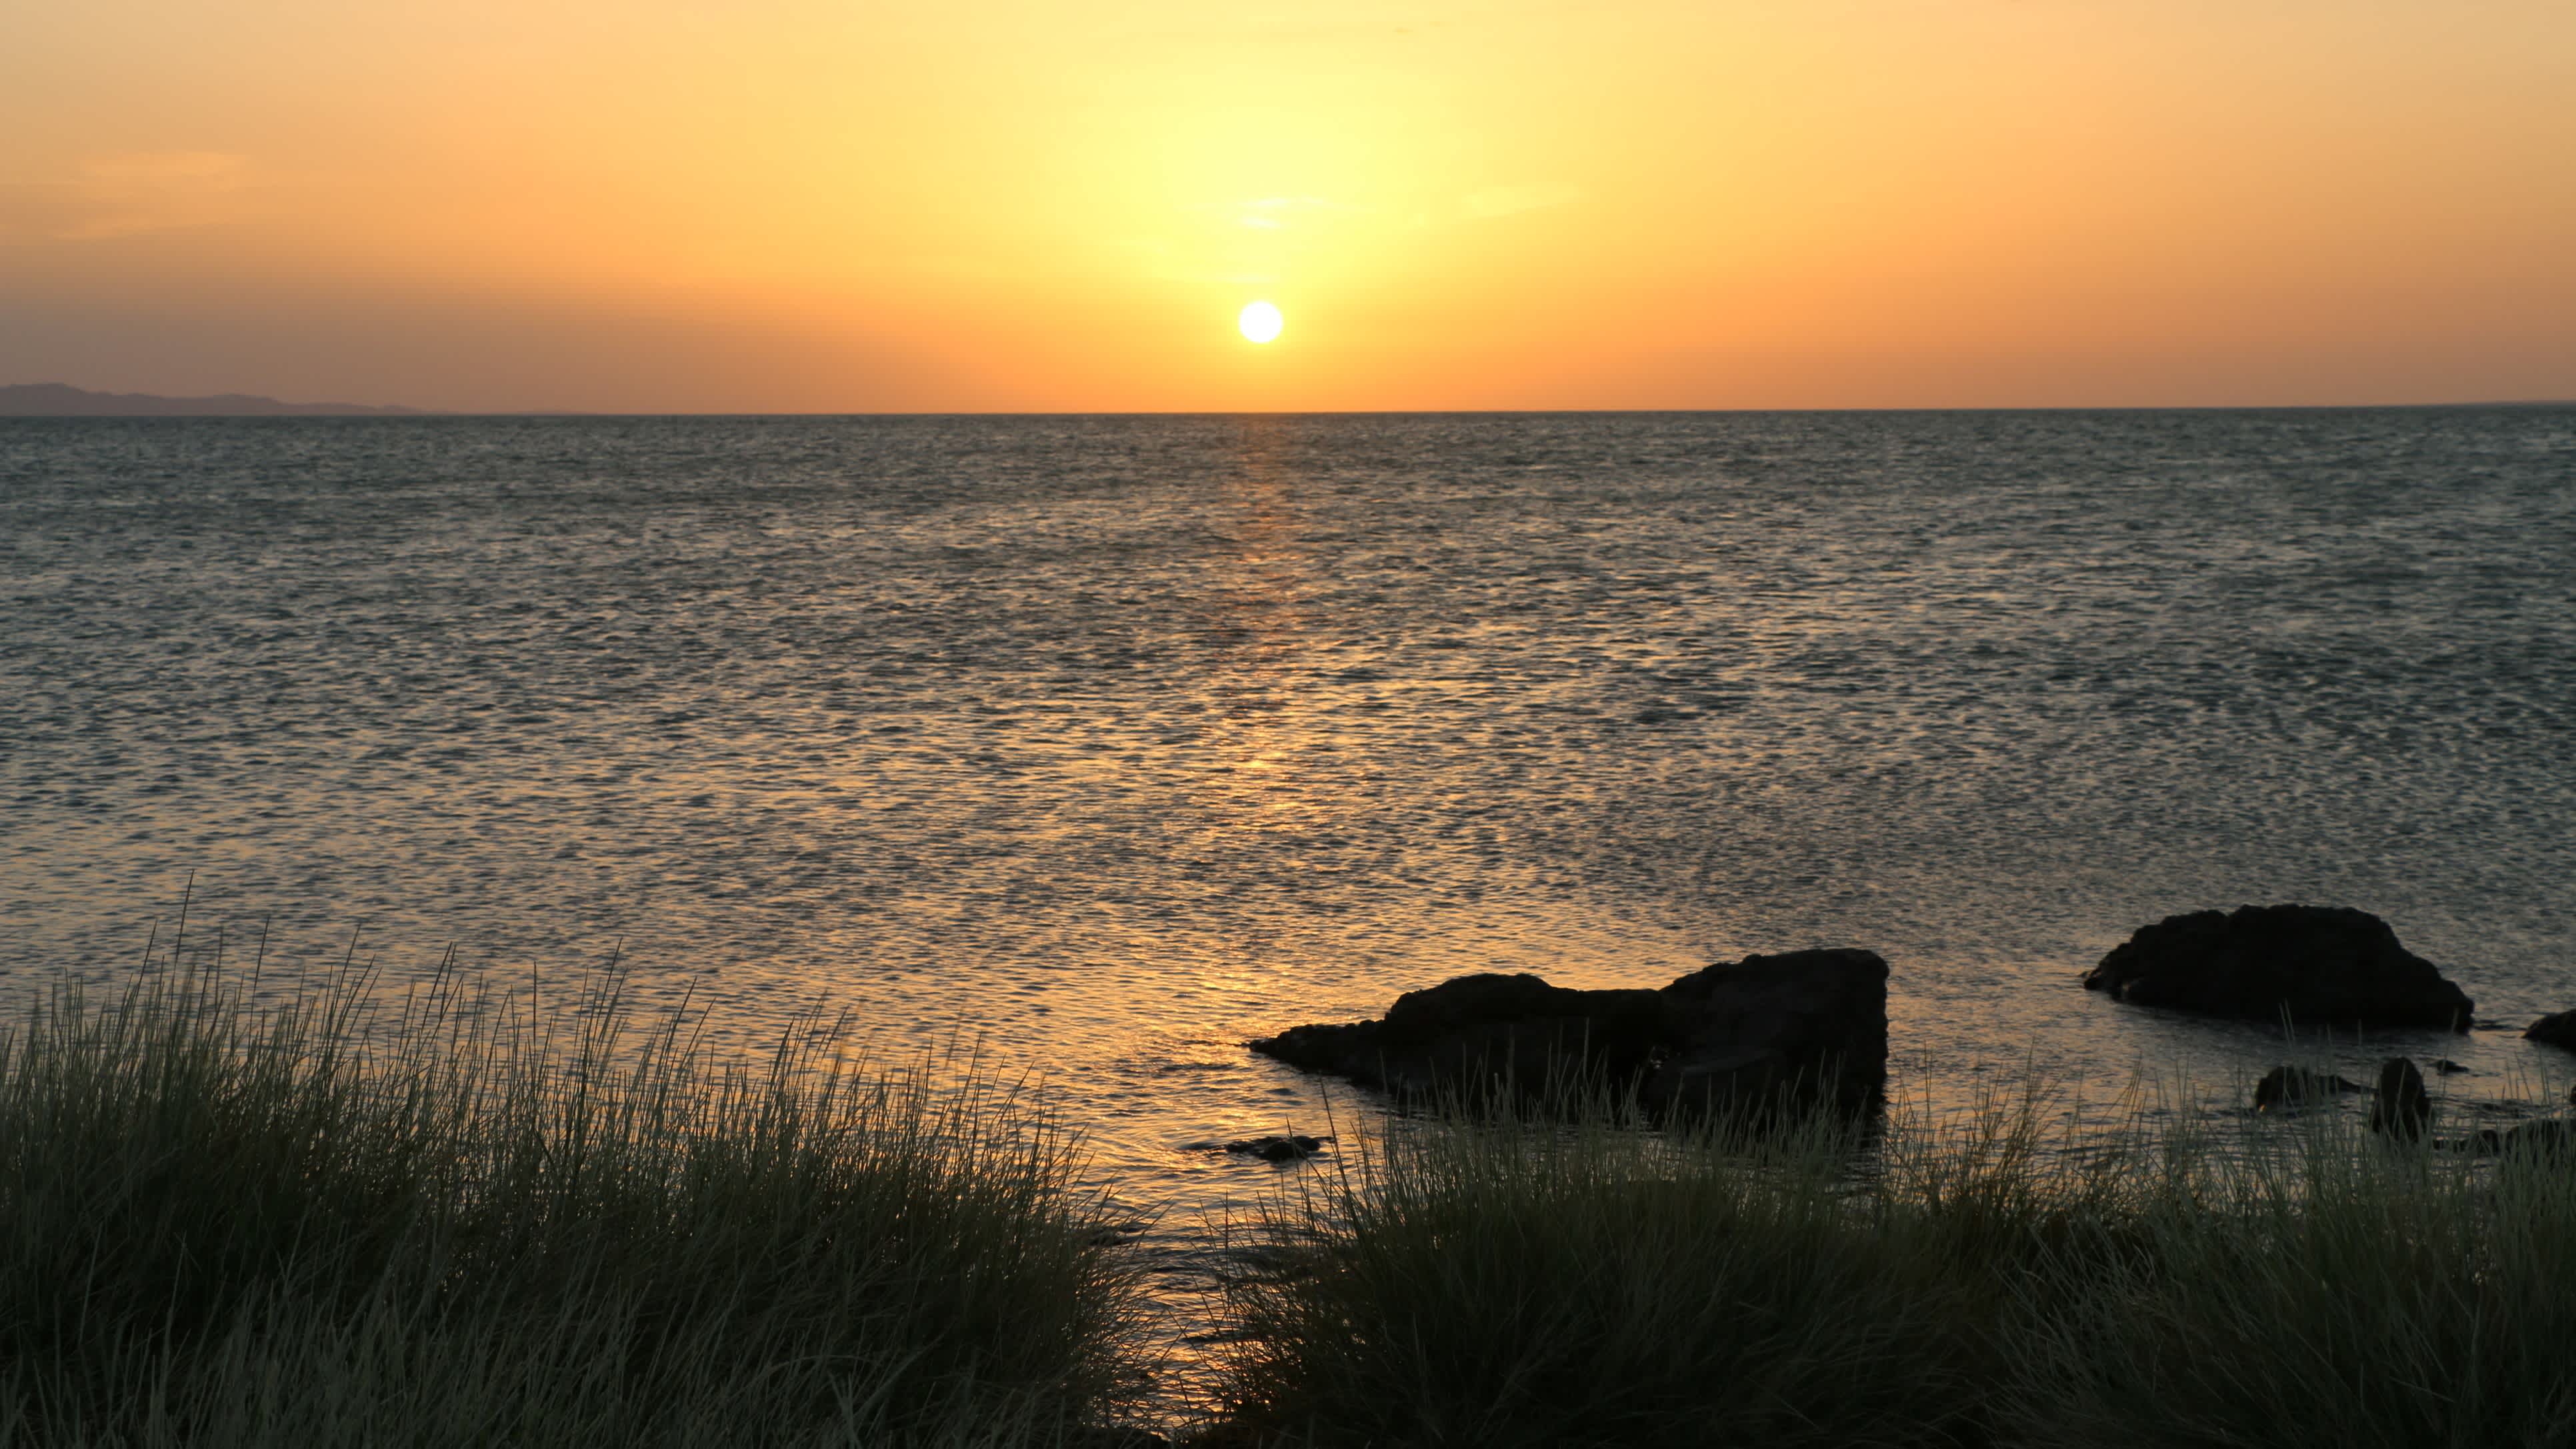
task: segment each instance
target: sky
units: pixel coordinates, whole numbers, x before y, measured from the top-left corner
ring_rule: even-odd
[[[1601,0],[1434,4],[1345,0],[728,0],[23,0],[0,20],[0,381],[493,410],[845,412],[2121,406],[2418,403],[2576,397],[2576,9],[2566,0]],[[1254,299],[1281,309],[1283,334],[1256,346],[1234,324]]]

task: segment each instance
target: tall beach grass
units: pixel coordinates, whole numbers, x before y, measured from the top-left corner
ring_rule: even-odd
[[[260,1006],[244,980],[173,965],[102,996],[62,982],[0,1036],[0,1445],[966,1445],[1076,1442],[1114,1418],[1136,1391],[1134,1286],[1077,1185],[1076,1144],[1024,1099],[977,1073],[879,1069],[851,1056],[847,1025],[809,1019],[749,1064],[710,1050],[687,1009],[649,1018],[629,1009],[612,974],[560,1011],[446,975],[398,999],[348,970]]]
[[[448,973],[399,996],[351,969],[289,988],[174,961],[101,994],[61,981],[0,1034],[0,1445],[1113,1445],[1153,1414],[1138,1277],[1081,1185],[1077,1146],[1042,1109],[982,1071],[870,1065],[844,1022],[804,1020],[756,1060],[711,1048],[701,1012],[633,1010],[613,972],[558,1009]],[[1341,1124],[1345,1154],[1287,1174],[1269,1212],[1234,1226],[1239,1257],[1222,1306],[1222,1406],[1195,1431],[1209,1446],[2576,1446],[2576,1155],[2501,1157],[2371,1136],[2353,1110],[2242,1122],[2179,1109],[2063,1138],[2040,1097],[1998,1100],[1962,1121],[1903,1107],[1873,1123],[1826,1117],[1659,1126],[1599,1095],[1530,1105],[1506,1093],[1466,1110]]]
[[[1310,1176],[1242,1230],[1253,1250],[1232,1285],[1225,1436],[1237,1442],[1340,1446],[1831,1445],[2562,1446],[2576,1444],[2576,1161],[2503,1161],[2372,1137],[2352,1116],[2323,1113],[2223,1137],[2189,1126],[2192,1114],[2132,1117],[2126,1136],[2089,1145],[2051,1140],[2039,1101],[2024,1097],[1945,1126],[1903,1110],[1878,1127],[1817,1119],[1776,1131],[1723,1122],[1659,1134],[1610,1101],[1554,1104],[1572,1124],[1517,1116],[1511,1104],[1385,1124],[1338,1171]]]

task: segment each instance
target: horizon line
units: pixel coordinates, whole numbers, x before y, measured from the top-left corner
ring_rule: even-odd
[[[493,419],[590,419],[1131,418],[1488,416],[1492,417],[1754,415],[2421,411],[2576,407],[2576,397],[2510,398],[2420,402],[2288,403],[1869,405],[1842,406],[1325,408],[1317,409],[1053,409],[1031,408],[729,410],[725,409],[638,410],[543,408],[509,409],[440,409],[398,404],[290,403],[264,396],[236,393],[191,396],[128,394],[175,402],[211,401],[219,397],[242,397],[294,408],[365,408],[369,412],[204,412],[0,412],[0,421],[151,421],[390,422]]]

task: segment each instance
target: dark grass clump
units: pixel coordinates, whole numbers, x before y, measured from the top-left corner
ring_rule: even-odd
[[[2067,1446],[2278,1446],[2282,1449],[2455,1449],[2492,1445],[2576,1447],[2576,1154],[2485,1156],[2371,1135],[2348,1116],[2321,1120],[2232,1152],[2193,1151],[2184,1170],[2125,1206],[2125,1224],[2139,1251],[2051,1264],[2056,1310],[2017,1349],[2012,1396],[2023,1442]]]
[[[1572,1125],[1522,1119],[1489,1103],[1470,1119],[1394,1122],[1344,1174],[1280,1204],[1251,1230],[1265,1251],[1233,1285],[1229,1305],[1243,1342],[1231,1361],[1226,1419],[1238,1435],[1320,1445],[1930,1445],[1973,1439],[1996,1375],[1997,1321],[2016,1304],[2009,1254],[2029,1240],[2033,1177],[1952,1161],[1905,1187],[1856,1181],[1851,1167],[1869,1146],[1857,1125],[1821,1117],[1793,1123],[1710,1122],[1676,1135],[1646,1132],[1614,1104],[1589,1102],[1570,1113]],[[1992,1139],[1982,1147],[2009,1155],[2020,1145]]]
[[[1877,1131],[1830,1119],[1649,1131],[1613,1102],[1558,1103],[1543,1121],[1495,1110],[1389,1123],[1338,1176],[1311,1179],[1247,1228],[1252,1243],[1227,1297],[1235,1336],[1214,1438],[1229,1443],[1336,1446],[2576,1445],[2576,1161],[2535,1155],[2506,1162],[2371,1136],[2350,1116],[2253,1125],[2250,1138],[2221,1143],[2170,1118],[2133,1117],[2125,1141],[2085,1148],[2044,1139],[2039,1103],[2024,1099],[1942,1128],[1902,1111]]]
[[[874,1069],[846,1055],[847,1031],[811,1020],[747,1066],[706,1047],[686,1010],[640,1025],[605,979],[567,1016],[468,989],[451,974],[394,1007],[347,972],[269,1008],[210,971],[149,971],[103,1002],[65,983],[0,1038],[0,1445],[1015,1444],[1073,1439],[1118,1413],[1135,1387],[1133,1284],[1075,1185],[1075,1145],[1018,1097],[974,1076]]]

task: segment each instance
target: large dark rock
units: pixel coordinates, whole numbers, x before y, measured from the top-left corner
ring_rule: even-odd
[[[2349,908],[2276,905],[2178,915],[2140,929],[2088,973],[2083,984],[2127,1003],[2268,1021],[2287,1017],[2298,1026],[2421,1026],[2466,1031],[2474,1003],[2430,962],[2403,949],[2390,926],[2374,915]]]
[[[2546,1016],[2533,1023],[2524,1033],[2524,1039],[2569,1050],[2576,1051],[2576,1010],[2568,1010]]]
[[[1536,976],[1484,974],[1462,977],[1400,996],[1380,1021],[1297,1027],[1249,1045],[1290,1065],[1410,1096],[1479,1092],[1505,1082],[1529,1097],[1566,1087],[1570,1078],[1616,1091],[1634,1089],[1649,1110],[1770,1107],[1818,1102],[1853,1111],[1879,1102],[1885,1085],[1887,964],[1873,952],[1844,949],[1757,955],[1686,975],[1662,988],[1584,991],[1553,986]]]

